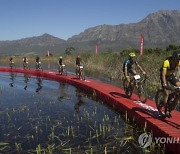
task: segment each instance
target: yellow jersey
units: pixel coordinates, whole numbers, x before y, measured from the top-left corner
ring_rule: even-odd
[[[178,64],[175,64],[173,60],[169,59],[166,59],[163,63],[162,70],[166,70],[167,72],[166,71],[166,76],[170,76],[171,74],[175,73],[177,67],[180,66],[180,62],[179,60]]]

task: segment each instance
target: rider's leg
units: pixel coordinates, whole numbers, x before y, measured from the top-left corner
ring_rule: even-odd
[[[130,82],[130,78],[128,73],[128,76],[125,75],[125,71],[124,73],[125,85],[125,87],[128,87]]]
[[[61,64],[60,66],[60,72],[61,76],[63,72],[63,68]]]
[[[129,83],[131,83],[131,87],[133,90],[134,86],[134,82],[131,82],[131,79],[130,81],[131,77],[134,77],[132,76],[137,75],[137,73],[134,69],[130,69],[132,70],[129,70],[129,73],[130,79],[129,78],[130,82]]]
[[[180,83],[174,75],[171,75],[171,76],[167,78],[167,80],[170,84],[171,82],[171,85],[178,86],[180,86]],[[168,93],[167,99],[165,103],[166,103],[166,115],[169,117],[171,117],[171,111],[170,108],[172,108],[167,106],[171,104],[168,104],[169,90]]]
[[[129,87],[130,81],[130,77],[128,76],[124,77],[126,78],[126,82],[124,83],[126,83],[126,87]]]
[[[75,71],[77,77],[79,70],[79,66],[77,64],[76,66],[76,70]]]

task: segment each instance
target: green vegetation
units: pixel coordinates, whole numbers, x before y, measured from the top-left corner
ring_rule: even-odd
[[[120,81],[122,84],[121,80],[123,76],[122,68],[123,66],[123,61],[127,58],[129,53],[131,52],[135,52],[137,56],[137,60],[140,65],[144,68],[146,72],[148,77],[147,84],[148,91],[154,93],[160,85],[159,78],[159,70],[162,64],[162,63],[167,57],[172,55],[173,51],[180,49],[180,46],[170,45],[167,48],[167,50],[163,50],[158,48],[152,49],[146,49],[145,48],[144,53],[141,57],[139,54],[139,50],[135,49],[130,49],[124,50],[121,52],[102,52],[97,55],[93,53],[81,53],[81,57],[86,71],[86,75],[98,77],[102,77],[103,76],[107,77],[112,80],[116,81]],[[65,55],[64,60],[65,58],[65,62],[70,66],[74,66],[75,56],[77,55]]]
[[[85,68],[85,74],[92,77],[99,78],[108,78],[112,81],[116,81],[117,83],[119,80],[120,85],[122,84],[122,80],[123,74],[122,69],[123,61],[127,58],[129,53],[131,52],[135,52],[137,56],[137,60],[140,65],[144,68],[146,72],[148,77],[147,84],[148,91],[151,93],[154,93],[160,85],[159,78],[159,70],[162,64],[162,63],[167,57],[172,55],[173,51],[179,50],[180,46],[179,46],[171,44],[164,50],[159,48],[152,48],[146,49],[145,48],[144,53],[141,57],[139,54],[139,50],[137,49],[128,49],[124,50],[121,52],[111,52],[109,51],[105,52],[101,52],[96,55],[95,53],[89,52],[82,52],[82,51],[79,53],[72,47],[66,49],[63,55],[61,54],[63,57],[66,64],[69,69],[74,70],[75,65],[75,61],[77,54],[80,54]],[[41,57],[42,63],[50,62],[52,64],[56,65],[59,55],[57,56],[45,57]],[[0,59],[1,63],[5,63],[8,64],[8,57],[4,57]],[[15,57],[16,64],[17,63],[22,63],[22,56],[18,56],[20,57]],[[28,58],[30,62],[30,63],[34,63],[35,56],[31,56],[29,57]]]

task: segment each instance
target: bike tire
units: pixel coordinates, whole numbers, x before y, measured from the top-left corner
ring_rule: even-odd
[[[85,74],[83,70],[82,73],[82,80],[85,80]]]
[[[165,91],[163,89],[159,89],[156,93],[155,98],[156,106],[158,110],[161,115],[165,114],[166,110],[165,103],[164,104]]]
[[[168,100],[168,104],[167,108],[168,106],[168,111],[171,111],[175,109],[178,103],[179,105],[180,101],[180,96],[176,94],[174,95],[175,94],[170,94]]]
[[[63,75],[67,76],[67,73],[66,68],[63,68]]]
[[[82,69],[79,73],[79,79],[81,80],[82,79],[83,81],[83,72]]]
[[[63,68],[62,75],[67,76],[67,71],[64,69]]]
[[[144,84],[140,82],[139,81],[137,89],[138,93],[138,96],[141,102],[144,103],[147,101],[148,97],[146,89]]]

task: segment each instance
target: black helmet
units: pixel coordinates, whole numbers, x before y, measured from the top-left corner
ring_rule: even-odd
[[[180,51],[175,51],[172,56],[174,59],[180,60]]]

